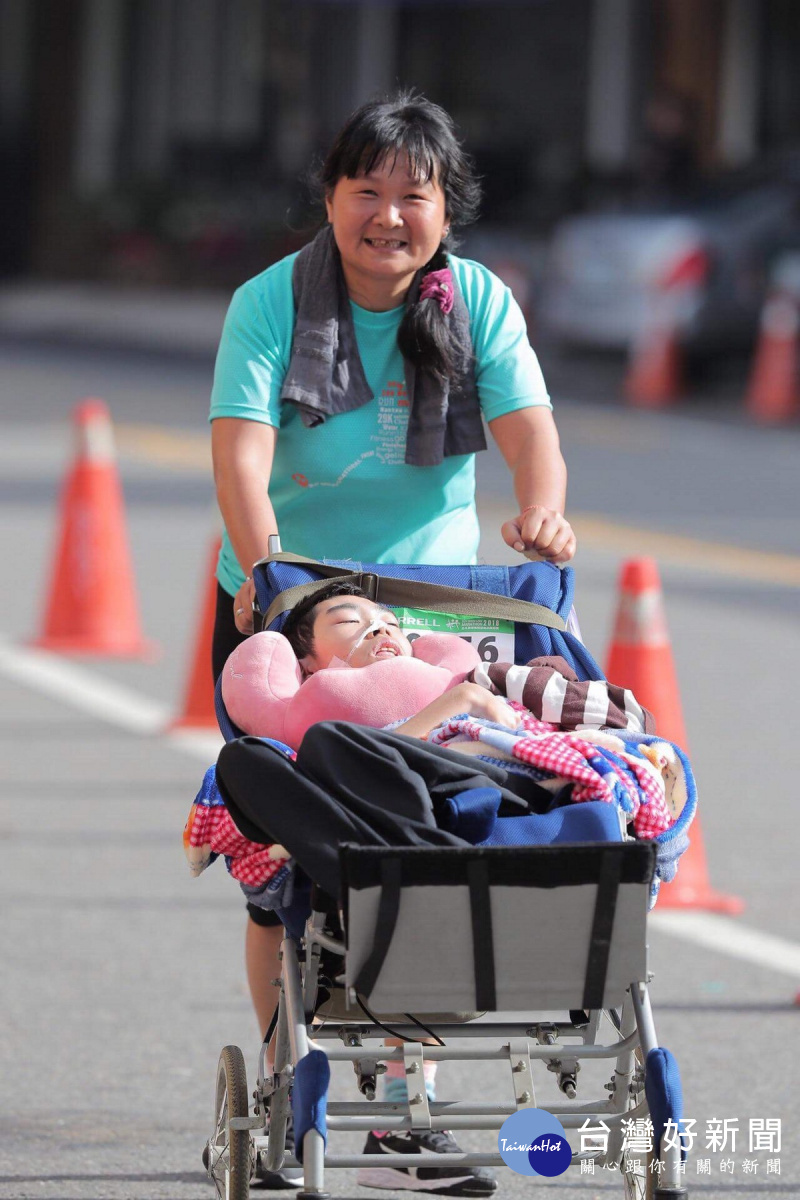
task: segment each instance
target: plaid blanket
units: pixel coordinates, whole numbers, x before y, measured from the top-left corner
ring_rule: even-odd
[[[430,733],[427,741],[456,750],[465,742],[479,742],[484,753],[479,757],[500,758],[506,767],[522,767],[539,782],[558,790],[568,784],[573,784],[571,800],[576,803],[598,800],[619,804],[638,838],[652,838],[665,831],[673,822],[667,803],[664,777],[649,758],[641,754],[634,743],[626,743],[617,731],[599,742],[587,740],[596,731],[566,732],[535,717],[518,703],[509,702],[521,717],[522,727],[517,731],[474,717],[455,717]]]
[[[265,845],[253,842],[240,833],[232,819],[216,785],[215,767],[211,765],[206,772],[200,789],[191,808],[183,833],[184,851],[192,874],[197,877],[220,856],[224,857],[229,873],[243,885],[260,890],[272,882],[279,883],[276,877],[285,870],[290,857],[284,847],[277,845]]]
[[[517,731],[469,716],[455,717],[430,733],[427,740],[463,753],[468,745],[477,756],[531,776],[554,793],[571,784],[571,802],[598,800],[618,804],[636,837],[655,841],[657,855],[653,902],[661,882],[668,882],[675,876],[678,861],[689,845],[688,830],[697,809],[697,794],[693,773],[686,754],[676,745],[658,737],[625,730],[586,729],[567,733],[555,725],[540,720],[516,702],[510,702],[519,714],[522,726]]]

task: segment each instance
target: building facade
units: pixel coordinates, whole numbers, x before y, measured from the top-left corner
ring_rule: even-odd
[[[0,0],[0,170],[3,177],[0,273],[33,272],[74,277],[118,276],[155,282],[228,283],[303,241],[315,219],[302,178],[346,114],[363,99],[401,84],[417,88],[452,112],[486,182],[485,221],[541,235],[560,216],[630,183],[642,166],[649,124],[678,124],[699,173],[740,169],[793,147],[800,128],[800,9],[795,0],[263,0]]]

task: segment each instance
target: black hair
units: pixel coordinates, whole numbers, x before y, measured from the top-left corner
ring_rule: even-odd
[[[299,602],[290,612],[281,631],[290,643],[298,660],[313,652],[313,633],[317,606],[323,601],[338,596],[352,596],[366,598],[366,594],[361,588],[349,583],[334,580]]]
[[[442,108],[412,90],[401,90],[392,96],[364,104],[350,116],[339,133],[319,173],[319,184],[327,196],[341,178],[370,173],[376,166],[405,154],[412,173],[422,181],[435,181],[442,189],[451,231],[422,270],[422,274],[447,268],[446,249],[457,245],[454,231],[476,220],[482,190],[471,159],[459,142],[451,116]],[[401,352],[417,369],[442,380],[451,376],[461,358],[462,348],[457,345],[448,315],[443,314],[436,299],[430,298],[408,306],[396,338]]]

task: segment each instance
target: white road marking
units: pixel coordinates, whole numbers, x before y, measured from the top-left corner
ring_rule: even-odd
[[[200,729],[194,730],[190,729],[172,730],[167,729],[161,732],[163,737],[173,749],[180,751],[191,757],[198,758],[207,766],[214,764],[224,743],[223,736],[210,729],[206,730]]]
[[[800,979],[800,944],[742,925],[738,921],[725,916],[697,911],[664,910],[660,912],[656,909],[649,919],[656,930],[694,943],[708,949],[746,961]]]
[[[41,650],[14,645],[5,638],[0,638],[0,673],[15,682],[67,704],[87,714],[137,735],[161,737],[174,749],[204,761],[207,765],[215,760],[223,741],[222,736],[212,731],[168,730],[168,723],[172,714],[168,708],[119,684],[102,678],[73,662]]]
[[[168,708],[121,685],[99,677],[83,667],[45,651],[12,644],[8,639],[0,637],[0,674],[11,680],[133,734],[163,739],[172,748],[208,765],[215,760],[223,741],[222,736],[212,731],[170,730],[168,724],[171,714]],[[694,911],[656,910],[650,917],[653,927],[658,931],[793,977],[800,978],[800,944],[749,928],[723,916]]]

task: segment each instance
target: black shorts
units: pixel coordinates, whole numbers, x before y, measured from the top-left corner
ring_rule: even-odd
[[[212,670],[215,684],[221,674],[227,659],[236,647],[246,640],[247,635],[242,634],[236,627],[234,617],[234,598],[217,583],[217,593],[215,617],[212,645]]]
[[[266,927],[281,926],[282,922],[274,910],[267,910],[253,904],[248,903],[246,907],[250,919],[257,925]]]
[[[218,583],[214,630],[212,644],[212,664],[213,678],[216,683],[227,659],[234,649],[245,640],[247,635],[242,634],[235,625],[233,605],[234,598]],[[248,902],[247,909],[250,919],[257,925],[269,927],[280,926],[281,920],[273,910],[267,910]]]

